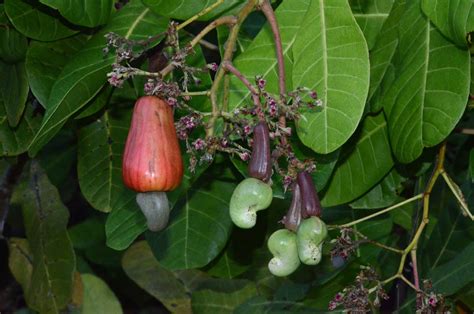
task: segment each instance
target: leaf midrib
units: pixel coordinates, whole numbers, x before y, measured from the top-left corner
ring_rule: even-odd
[[[320,14],[321,33],[321,37],[323,56],[322,55],[323,63],[324,87],[324,95],[323,99],[324,105],[323,103],[324,109],[323,108],[324,116],[324,121],[323,130],[324,128],[325,150],[327,153],[328,149],[328,112],[327,108],[328,100],[328,66],[327,61],[328,63],[327,49],[326,28],[326,24],[324,12],[324,4],[323,0],[319,0]]]

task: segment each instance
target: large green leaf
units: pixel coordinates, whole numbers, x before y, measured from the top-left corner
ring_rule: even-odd
[[[179,200],[171,213],[170,224],[164,231],[157,233],[147,233],[147,239],[155,255],[162,265],[169,269],[185,269],[201,267],[207,264],[218,255],[225,245],[229,236],[232,225],[228,211],[228,202],[236,185],[222,181],[214,180],[208,184],[202,181],[199,189],[192,188],[186,192],[184,197]]]
[[[115,59],[112,54],[104,58],[103,51],[105,44],[104,35],[109,32],[114,32],[129,39],[144,39],[167,28],[167,21],[154,15],[137,0],[133,0],[122,9],[102,31],[93,36],[87,43],[84,48],[71,59],[64,68],[59,77],[53,86],[46,105],[47,111],[41,127],[29,149],[29,153],[33,156],[51,139],[73,114],[77,112],[93,98],[107,81],[106,75]]]
[[[10,238],[8,242],[9,250],[9,254],[8,263],[10,271],[14,277],[17,282],[21,285],[23,291],[27,291],[30,284],[32,271],[33,271],[32,258],[28,242],[26,239],[20,238]]]
[[[26,234],[33,259],[33,269],[30,284],[25,293],[26,301],[31,308],[43,313],[59,313],[68,303],[72,295],[73,276],[75,268],[75,257],[72,245],[66,230],[69,217],[69,211],[61,202],[58,191],[49,181],[47,177],[37,162],[33,161],[30,166],[29,175],[24,179],[16,190],[12,202],[21,206],[23,215]]]
[[[448,1],[432,0],[422,0],[421,5],[423,11],[444,35],[460,46],[466,47],[467,43],[466,36],[467,38],[467,33],[474,31],[474,4],[472,0],[452,0]]]
[[[0,60],[0,97],[3,102],[4,109],[10,126],[15,127],[19,122],[24,111],[29,88],[24,61],[22,62],[11,64],[4,63]]]
[[[96,209],[105,212],[110,212],[116,206],[117,200],[126,194],[131,198],[136,195],[124,186],[122,178],[122,154],[127,136],[131,115],[131,110],[121,110],[111,109],[105,111],[103,115],[89,124],[81,128],[79,134],[78,157],[78,178],[82,193],[89,203]]]
[[[234,310],[248,299],[256,295],[257,293],[256,287],[254,283],[249,283],[248,285],[238,290],[231,292],[219,292],[211,290],[203,290],[197,291],[192,294],[192,305],[193,313],[199,314],[214,313],[234,313]]]
[[[217,0],[178,0],[174,1],[164,0],[142,0],[144,4],[157,14],[171,18],[185,20],[197,14],[206,8],[214,4]],[[202,20],[207,20],[213,17],[221,14],[243,3],[243,0],[226,0],[214,10],[200,18]]]
[[[430,147],[436,145],[447,137],[461,117],[466,106],[469,90],[470,61],[468,51],[459,48],[449,41],[435,28],[430,25],[429,20],[422,14],[419,1],[412,1],[399,22],[399,43],[394,62],[394,80],[383,97],[383,103],[388,125],[390,141],[393,152],[399,161],[407,163],[412,161],[421,155],[424,147]]]
[[[235,253],[228,246],[213,262],[207,272],[209,274],[216,277],[228,279],[231,279],[245,272],[249,267],[249,265],[243,265],[238,262],[233,256]]]
[[[434,269],[431,275],[434,286],[437,292],[447,295],[453,294],[465,286],[474,281],[474,243],[471,242],[463,251],[459,252],[453,260]]]
[[[267,81],[266,89],[271,92],[278,93],[278,84],[277,65],[274,42],[272,34],[267,23],[259,33],[248,48],[234,60],[234,64],[239,70],[250,82],[254,82],[256,75],[262,75]],[[301,23],[301,19],[305,14],[309,5],[309,0],[294,0],[292,1],[284,1],[275,11],[280,30],[287,73],[287,88],[291,89],[291,68],[292,64],[291,55],[291,50],[293,45]],[[251,92],[235,77],[231,77],[229,100],[229,106],[232,108],[242,106],[251,101],[249,97]]]
[[[107,238],[106,242],[108,246],[116,250],[124,250],[141,234],[147,229],[146,220],[136,202],[136,195],[132,192],[123,194],[117,199],[117,203],[112,212],[108,215],[105,228]]]
[[[26,151],[41,123],[41,114],[35,113],[34,106],[30,103],[27,104],[26,109],[18,125],[13,128],[9,126],[2,100],[0,100],[0,156],[13,156],[18,155]]]
[[[127,250],[122,259],[122,266],[126,274],[138,285],[157,299],[170,311],[174,313],[187,313],[191,312],[191,299],[187,288],[176,273],[170,271],[161,266],[153,255],[148,244],[144,240],[133,245]]]
[[[110,313],[119,314],[123,313],[120,303],[115,295],[104,280],[91,274],[82,274],[81,277],[83,285],[83,303],[81,309],[81,314]]]
[[[64,17],[69,21],[75,24],[88,27],[95,27],[99,25],[106,24],[112,11],[113,4],[113,0],[40,0],[40,2],[53,8],[58,10],[61,14]]]
[[[111,85],[105,85],[95,97],[87,104],[81,110],[74,118],[77,119],[82,119],[93,115],[100,111],[104,107],[108,104],[110,100],[113,93],[114,89]]]
[[[19,62],[24,60],[28,44],[27,39],[21,34],[10,24],[8,19],[4,11],[4,5],[0,3],[0,59],[6,62],[10,63],[14,63]]]
[[[89,36],[79,35],[67,39],[46,43],[34,41],[31,42],[26,56],[26,69],[31,90],[33,94],[44,107],[46,107],[48,98],[52,88],[55,82],[58,78],[63,68],[77,51],[83,47]]]
[[[45,41],[53,41],[70,36],[77,32],[76,30],[72,30],[67,26],[57,17],[45,12],[44,8],[48,8],[37,2],[33,2],[26,0],[5,0],[5,10],[11,22],[19,32],[28,37],[36,40]]]
[[[370,54],[370,83],[369,92],[370,108],[372,112],[377,112],[382,108],[382,104],[379,98],[374,96],[383,93],[384,90],[390,87],[393,69],[393,57],[395,54],[398,44],[398,27],[399,21],[405,10],[406,5],[405,0],[396,0],[392,8],[388,17],[384,23],[373,48]],[[381,84],[382,80],[384,80],[385,84]]]
[[[394,0],[349,0],[350,5],[354,16],[358,24],[363,32],[367,42],[369,50],[373,48],[376,38],[382,27],[384,22],[387,18],[393,4]]]
[[[366,117],[362,125],[361,131],[355,139],[355,146],[347,151],[341,153],[342,158],[340,158],[335,171],[326,191],[322,199],[323,206],[333,206],[351,201],[365,193],[386,175],[390,170],[394,163],[391,154],[390,147],[387,136],[387,125],[382,112],[376,116],[370,116]]]
[[[303,31],[299,31],[292,49],[294,57],[293,80],[293,86],[304,86],[316,91],[323,103],[323,109],[319,112],[305,112],[298,121],[297,126],[298,136],[304,144],[317,152],[326,154],[335,150],[345,143],[356,129],[363,114],[369,86],[369,72],[368,49],[364,37],[353,16],[346,0],[322,1],[311,1],[310,7],[301,27]]]
[[[262,296],[256,296],[249,299],[245,302],[241,304],[237,307],[233,313],[240,314],[249,314],[272,313],[311,313],[328,312],[326,311],[321,311],[315,308],[307,306],[302,302],[298,302],[293,300],[268,300]],[[327,304],[323,309],[327,310]]]
[[[401,198],[399,195],[399,190],[401,187],[402,182],[407,180],[399,174],[394,168],[385,177],[380,183],[375,186],[364,195],[350,204],[351,208],[362,209],[371,209],[387,207],[401,200]]]

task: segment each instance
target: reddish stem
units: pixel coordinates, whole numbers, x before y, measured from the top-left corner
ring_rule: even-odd
[[[418,291],[419,289],[420,291],[419,277],[417,263],[416,251],[411,251],[412,266],[413,270],[414,284]]]
[[[275,14],[271,5],[268,0],[263,0],[260,7],[266,18],[271,28],[273,35],[275,44],[275,48],[277,57],[279,84],[279,88],[280,100],[281,104],[285,104],[286,86],[285,82],[286,80],[283,51],[280,32],[279,29]],[[286,120],[284,112],[279,118],[279,125],[282,129],[286,127]],[[285,136],[281,136],[281,141],[283,145],[286,145],[287,141]]]

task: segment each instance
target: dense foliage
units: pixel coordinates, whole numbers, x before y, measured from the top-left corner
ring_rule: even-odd
[[[474,2],[470,0],[237,0],[126,1],[96,0],[0,0],[0,234],[1,240],[0,313],[119,313],[126,312],[232,313],[347,311],[454,312],[465,313],[474,311],[474,215],[474,143],[472,35],[474,31]],[[184,176],[178,188],[159,196],[166,205],[166,220],[139,207],[137,193],[126,186],[122,177],[122,160],[135,102],[144,95],[162,98],[172,107],[184,165]],[[175,135],[167,127],[146,124],[143,115],[137,137],[158,130],[163,139]],[[156,166],[172,168],[179,158],[167,158]],[[172,125],[171,112],[166,105],[167,123]],[[179,184],[181,172],[177,171],[172,186]]]

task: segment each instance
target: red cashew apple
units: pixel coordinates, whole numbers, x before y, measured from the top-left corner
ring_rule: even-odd
[[[180,185],[183,175],[183,163],[175,128],[172,109],[166,101],[155,96],[143,96],[136,102],[132,118],[131,125],[127,139],[123,159],[123,177],[125,185],[131,189],[138,192],[161,191],[169,191],[174,189]]]
[[[134,108],[131,124],[124,151],[122,172],[125,185],[131,189],[137,192],[137,202],[147,220],[148,228],[152,231],[158,231],[166,227],[169,217],[169,204],[165,192],[172,190],[180,185],[183,175],[183,163],[175,128],[172,109],[166,101],[155,96],[145,96],[138,99]]]

